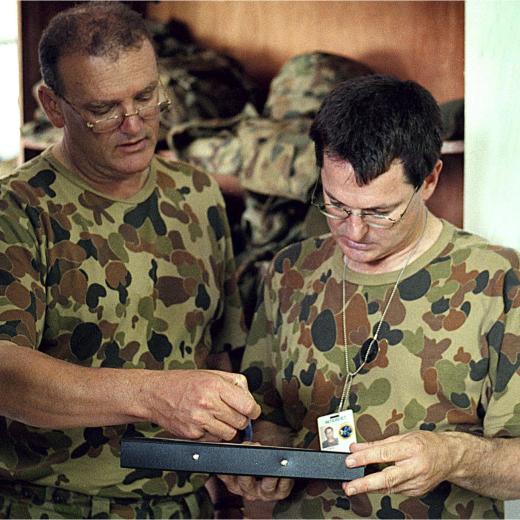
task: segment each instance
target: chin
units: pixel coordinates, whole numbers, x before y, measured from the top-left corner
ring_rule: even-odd
[[[369,264],[378,260],[377,254],[374,250],[368,251],[361,251],[354,249],[346,247],[341,247],[343,254],[348,261],[365,264]]]
[[[152,160],[155,152],[151,150],[133,156],[122,158],[114,164],[114,169],[128,175],[137,174],[142,172],[148,168]]]

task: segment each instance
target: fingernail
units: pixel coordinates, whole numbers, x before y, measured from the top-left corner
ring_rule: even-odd
[[[355,465],[355,459],[351,458],[352,457],[347,457],[346,462],[347,467],[354,467]]]
[[[347,496],[351,496],[356,494],[356,488],[350,486],[348,487],[347,488],[347,493],[346,491]]]

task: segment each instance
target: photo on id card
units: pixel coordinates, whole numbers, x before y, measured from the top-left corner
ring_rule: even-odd
[[[352,410],[344,410],[344,411],[319,417],[317,421],[320,444],[320,449],[323,451],[350,452],[349,446],[356,441],[355,427],[353,414]]]

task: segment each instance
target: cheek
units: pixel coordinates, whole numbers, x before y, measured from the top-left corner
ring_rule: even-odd
[[[91,142],[91,147],[96,154],[99,155],[109,156],[113,155],[113,151],[116,143],[112,133],[106,134],[96,134],[93,136],[94,138]]]
[[[151,130],[150,137],[156,141],[158,140],[160,128],[160,122],[158,121],[156,121],[154,125],[151,128]]]
[[[337,235],[341,234],[342,224],[344,224],[340,221],[335,220],[327,218],[327,223],[329,228],[332,233],[332,234]]]

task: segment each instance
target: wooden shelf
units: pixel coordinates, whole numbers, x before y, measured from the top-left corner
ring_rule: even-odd
[[[441,154],[445,155],[454,154],[460,154],[464,153],[464,140],[455,140],[453,141],[444,141],[441,150]]]

